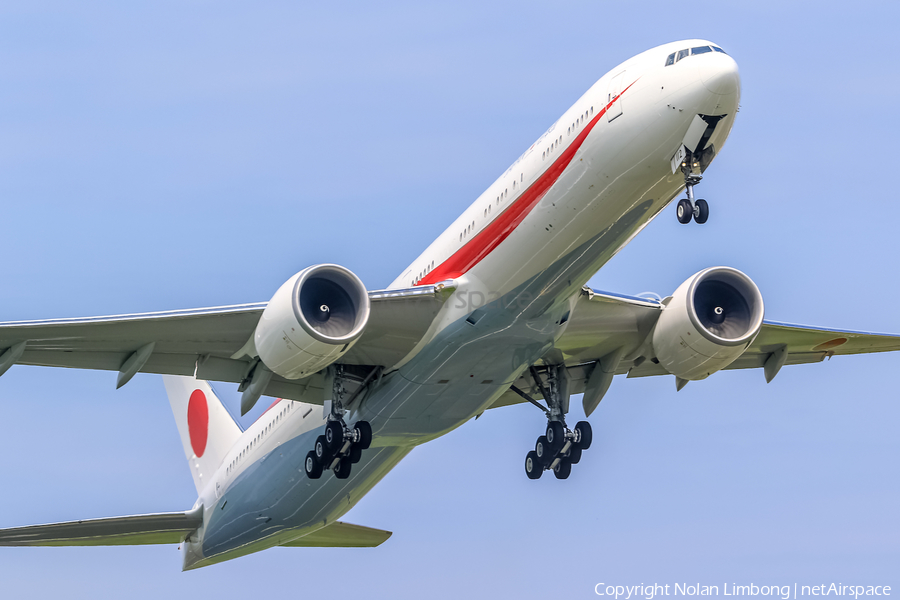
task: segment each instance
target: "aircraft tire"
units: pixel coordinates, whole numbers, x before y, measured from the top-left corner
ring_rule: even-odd
[[[571,472],[571,467],[572,463],[567,459],[562,459],[553,470],[554,474],[557,479],[567,479]]]
[[[340,423],[336,421],[330,421],[326,425],[324,437],[329,450],[335,451],[343,441],[343,429]]]
[[[709,207],[707,202],[703,199],[698,199],[696,202],[696,208],[697,212],[694,216],[695,222],[699,224],[703,224],[707,222],[709,215]]]
[[[358,445],[354,444],[351,448],[348,457],[351,463],[354,464],[358,463],[361,458],[363,449]]]
[[[589,422],[585,421],[581,421],[576,424],[575,429],[577,434],[578,444],[581,450],[585,450],[589,449],[592,443],[592,429]]]
[[[693,210],[690,201],[686,199],[683,199],[678,202],[676,210],[676,214],[678,221],[682,224],[686,224],[690,222],[693,217]]]
[[[314,447],[314,454],[321,464],[325,464],[331,458],[332,454],[326,443],[324,435],[320,435],[316,440]]]
[[[535,445],[535,453],[542,466],[545,466],[552,462],[554,453],[552,451],[546,437],[542,435],[538,439]]]
[[[322,465],[314,451],[310,451],[307,455],[304,464],[305,469],[307,476],[311,479],[320,479],[323,470]]]
[[[340,460],[334,469],[334,474],[337,479],[346,479],[349,477],[351,470],[351,462],[349,457],[345,457],[340,459]]]
[[[359,435],[359,442],[356,443],[362,451],[370,447],[372,439],[372,429],[370,424],[366,421],[358,421],[354,427]]]
[[[543,470],[543,466],[537,456],[536,452],[532,450],[527,453],[525,461],[525,471],[529,479],[538,479],[541,477]]]
[[[558,421],[552,421],[548,423],[546,431],[546,438],[549,444],[552,453],[554,454],[560,450],[563,445],[565,440],[564,435],[564,429],[562,423]]]
[[[581,459],[583,451],[581,447],[573,445],[570,449],[567,457],[568,461],[572,464],[577,464]]]

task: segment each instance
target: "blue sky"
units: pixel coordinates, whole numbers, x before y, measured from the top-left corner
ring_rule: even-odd
[[[0,265],[0,320],[139,312],[267,300],[290,275],[310,264],[335,261],[354,270],[371,289],[385,286],[599,77],[628,57],[664,42],[693,37],[713,39],[735,57],[742,71],[742,105],[731,138],[697,190],[712,206],[708,225],[680,226],[671,206],[591,281],[593,287],[627,293],[669,293],[700,268],[720,264],[741,268],[760,285],[770,320],[899,333],[896,168],[900,81],[894,29],[900,12],[892,3],[690,3],[399,3],[353,6],[287,2],[34,2],[0,4],[0,188],[4,258]],[[86,598],[281,594],[316,598],[338,586],[372,598],[592,597],[595,583],[820,584],[900,585],[898,355],[885,354],[784,369],[771,385],[760,372],[721,373],[676,393],[672,378],[616,381],[592,420],[596,442],[567,481],[525,479],[521,461],[544,425],[542,415],[529,405],[496,410],[413,452],[345,518],[352,522],[392,530],[394,537],[378,550],[277,549],[182,575],[176,548],[0,549],[0,580],[5,596]],[[114,392],[115,374],[15,367],[0,379],[4,432],[0,439],[0,526],[190,508],[195,495],[159,376],[141,375]],[[218,386],[230,403],[238,400],[231,386]]]

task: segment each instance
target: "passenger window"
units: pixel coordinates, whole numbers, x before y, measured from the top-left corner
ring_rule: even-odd
[[[708,46],[704,46],[700,47],[696,47],[691,49],[691,55],[695,55],[712,52],[711,48]]]
[[[685,50],[681,50],[677,53],[676,62],[680,61],[680,60],[689,55],[689,49],[683,49]]]
[[[675,53],[671,53],[667,58],[665,64],[665,66],[669,66],[675,63]]]

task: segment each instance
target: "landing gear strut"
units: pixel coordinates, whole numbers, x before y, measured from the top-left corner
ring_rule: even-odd
[[[694,169],[699,167],[699,163],[695,162],[691,154],[689,152],[682,162],[681,169],[684,176],[685,188],[687,198],[679,201],[676,208],[676,215],[679,222],[683,224],[689,223],[692,219],[699,224],[704,224],[708,220],[709,214],[709,206],[705,199],[695,199],[694,194],[693,187],[698,184],[702,180],[702,176],[699,172],[695,173]]]
[[[345,412],[343,397],[346,391],[343,385],[344,376],[341,366],[336,366],[333,375],[333,384],[332,399],[326,402],[326,409],[330,403],[330,411],[328,415],[324,433],[317,438],[313,449],[308,453],[304,462],[305,472],[310,479],[317,479],[321,477],[323,470],[332,470],[336,478],[345,479],[349,477],[352,465],[359,461],[363,451],[370,447],[372,439],[372,427],[367,421],[357,421],[352,428],[347,425],[344,419]],[[371,374],[363,383],[362,387],[368,384],[371,379]]]
[[[524,392],[513,386],[514,391],[543,410],[548,418],[548,423],[544,434],[537,439],[534,450],[527,453],[525,461],[525,471],[529,479],[539,479],[545,470],[552,470],[557,479],[567,479],[570,473],[572,465],[579,463],[583,451],[590,447],[592,440],[592,432],[590,424],[585,421],[578,422],[574,429],[569,429],[566,425],[564,416],[568,411],[569,398],[567,388],[567,379],[564,366],[548,368],[546,384],[535,368],[531,366],[531,375],[547,403],[546,409]]]

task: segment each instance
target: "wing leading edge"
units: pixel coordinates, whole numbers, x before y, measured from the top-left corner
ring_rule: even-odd
[[[567,366],[570,394],[583,393],[597,362],[618,348],[626,347],[625,356],[641,347],[654,326],[662,308],[661,301],[620,295],[586,289],[577,302],[565,331],[544,361],[553,364],[563,362]],[[822,328],[766,320],[755,340],[740,357],[724,370],[763,368],[767,379],[771,380],[781,366],[821,362],[833,356],[895,351],[900,351],[900,335]],[[635,360],[622,360],[614,374],[635,377],[670,375],[663,367],[648,360],[635,364]],[[540,390],[527,374],[513,384],[520,389],[527,391],[532,397],[541,398]],[[492,407],[519,403],[525,401],[517,394],[508,390]]]
[[[250,362],[233,358],[252,334],[266,303],[105,317],[0,323],[0,374],[13,364],[18,364],[122,371],[131,357],[152,343],[152,351],[138,372],[196,376],[200,379],[240,383],[246,376]],[[563,363],[568,366],[572,393],[581,393],[597,361],[621,347],[636,349],[645,341],[663,308],[659,300],[606,293],[587,289],[579,297],[565,331],[544,361],[553,364]],[[437,286],[423,286],[411,289],[369,292],[372,309],[369,326],[359,342],[342,359],[342,363],[388,367],[402,360],[426,332],[449,292]],[[765,320],[759,335],[745,353],[725,369],[763,368],[773,355],[782,351],[785,365],[819,362],[831,356],[900,350],[900,336],[821,328]],[[297,382],[275,376],[266,389],[265,395],[321,404],[323,396],[321,376],[315,375]],[[638,377],[670,374],[663,368],[649,360],[638,365],[622,360],[615,373]],[[494,403],[495,407],[524,401],[510,390]],[[538,397],[540,393],[526,377],[514,384]]]
[[[120,379],[139,357],[142,361],[136,372],[191,376],[208,380],[239,383],[246,378],[252,364],[248,357],[234,358],[253,334],[266,303],[256,303],[221,307],[114,316],[0,323],[0,375],[13,364],[120,371]],[[406,356],[425,333],[448,295],[447,289],[440,286],[423,286],[413,289],[369,292],[371,307],[369,323],[362,337],[339,361],[346,364],[390,367]],[[265,395],[322,404],[321,375],[294,382],[275,375],[265,391]]]

